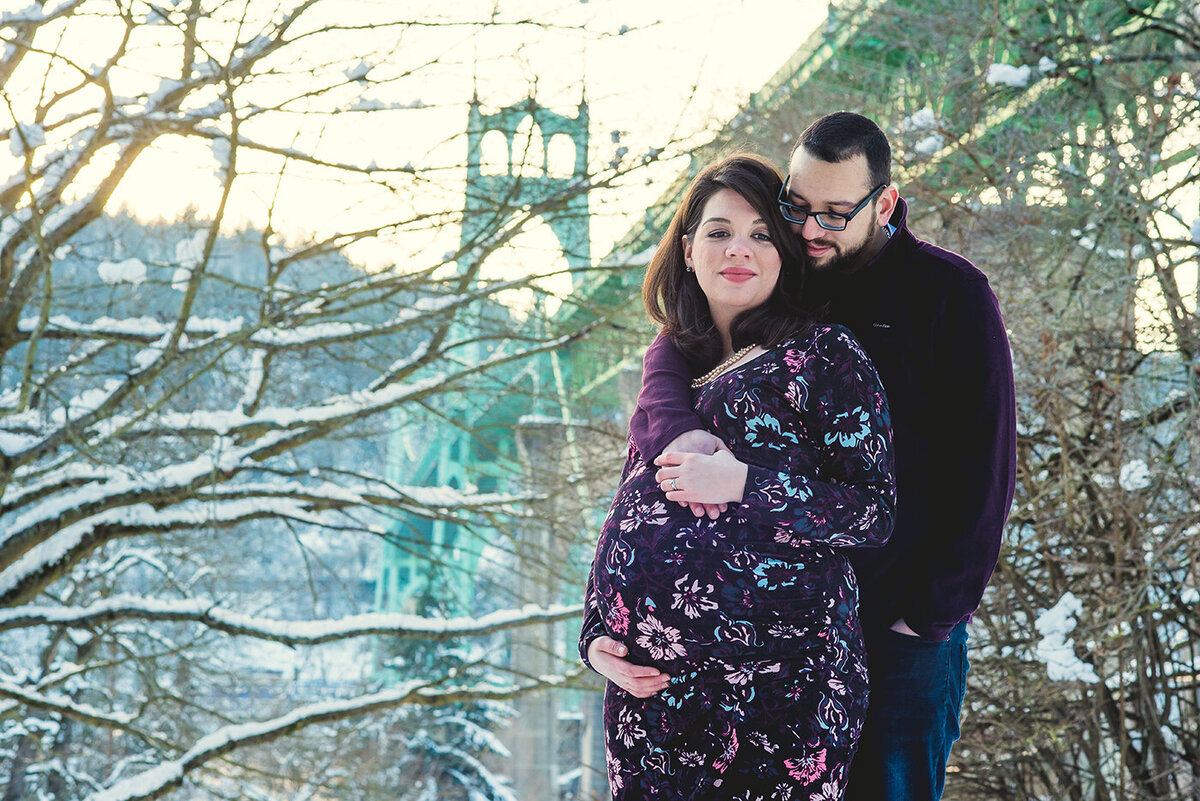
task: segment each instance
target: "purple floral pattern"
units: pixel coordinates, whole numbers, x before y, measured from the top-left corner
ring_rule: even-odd
[[[744,499],[714,521],[667,501],[654,479],[655,470],[631,444],[621,482],[603,526],[588,584],[581,650],[603,633],[626,644],[632,662],[657,666],[673,676],[669,687],[648,699],[637,699],[609,683],[604,702],[610,785],[617,799],[752,799],[840,798],[867,704],[866,664],[857,612],[858,588],[842,548],[883,545],[891,529],[895,500],[888,407],[877,376],[857,341],[841,326],[818,325],[696,390],[694,405],[701,418],[749,468]]]

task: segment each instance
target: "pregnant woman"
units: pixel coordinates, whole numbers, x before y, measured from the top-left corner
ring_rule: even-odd
[[[776,205],[783,179],[772,165],[755,155],[736,155],[706,168],[692,182],[649,267],[642,292],[649,313],[704,375],[694,383],[694,407],[711,431],[732,448],[709,456],[663,454],[658,471],[631,443],[620,485],[602,528],[587,589],[580,653],[598,671],[595,644],[602,636],[624,644],[630,661],[671,677],[655,690],[635,695],[609,682],[604,701],[609,780],[616,799],[839,799],[867,705],[866,663],[857,613],[858,589],[844,550],[884,544],[893,524],[894,486],[887,402],[875,371],[848,329],[817,323],[803,307],[804,258]],[[717,518],[698,517],[671,495],[700,486],[722,488],[730,505]]]

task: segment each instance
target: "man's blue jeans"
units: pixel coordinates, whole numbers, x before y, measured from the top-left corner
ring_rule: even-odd
[[[899,634],[886,628],[865,632],[870,672],[870,698],[868,712],[856,755],[851,765],[845,801],[937,801],[944,790],[946,765],[951,747],[960,734],[959,719],[968,667],[966,623],[958,624],[944,643]]]

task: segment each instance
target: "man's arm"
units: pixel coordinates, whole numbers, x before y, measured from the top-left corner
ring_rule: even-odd
[[[630,423],[630,430],[639,451],[651,462],[667,445],[685,432],[705,428],[692,409],[692,396],[690,383],[693,378],[691,367],[668,336],[659,334],[647,350],[643,362],[642,386],[638,397],[637,406]]]
[[[931,521],[923,577],[914,577],[911,601],[904,608],[904,619],[921,637],[944,640],[953,626],[977,608],[998,559],[1003,529],[1014,493],[1016,468],[1016,418],[1014,380],[1008,340],[996,298],[982,275],[965,281],[957,297],[950,297],[937,338],[943,349],[939,355],[938,373],[944,377],[945,413],[944,437],[938,451],[944,469],[940,481],[945,501],[939,515]]]
[[[727,448],[726,444],[704,429],[700,420],[692,410],[691,368],[669,337],[659,334],[645,353],[642,388],[638,400],[638,404],[630,423],[630,432],[639,450],[651,462],[657,454],[667,450],[692,453],[711,454]],[[727,508],[724,503],[690,503],[679,501],[680,505],[689,507],[697,517],[707,516],[714,520]]]

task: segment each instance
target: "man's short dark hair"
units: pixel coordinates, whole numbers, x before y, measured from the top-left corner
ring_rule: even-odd
[[[801,135],[796,147],[802,147],[813,156],[827,162],[836,163],[842,162],[861,154],[866,156],[869,173],[871,188],[882,184],[891,185],[891,150],[886,136],[876,123],[861,114],[845,111],[838,111],[824,116],[812,123]]]

